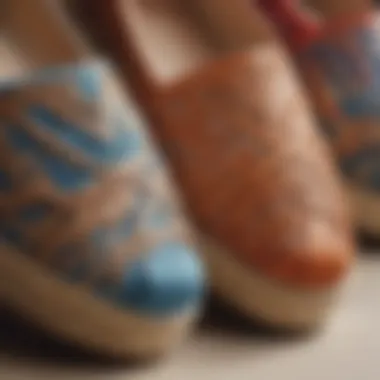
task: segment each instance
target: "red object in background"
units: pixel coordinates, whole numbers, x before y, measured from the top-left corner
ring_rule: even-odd
[[[270,15],[271,19],[276,23],[276,27],[280,29],[285,34],[285,38],[288,43],[293,49],[297,49],[308,44],[311,41],[318,37],[321,31],[320,21],[315,19],[305,11],[301,9],[298,0],[254,0],[254,3],[263,9],[266,13]]]

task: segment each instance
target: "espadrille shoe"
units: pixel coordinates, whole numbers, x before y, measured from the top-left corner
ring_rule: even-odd
[[[327,148],[316,130],[314,122],[285,54],[265,20],[258,13],[253,24],[250,1],[208,0],[187,2],[176,0],[107,1],[80,1],[91,29],[119,64],[127,82],[131,82],[137,98],[153,123],[153,130],[166,151],[193,217],[201,232],[204,254],[210,269],[212,286],[217,294],[251,318],[259,318],[274,326],[296,329],[309,329],[324,321],[334,302],[343,279],[350,265],[353,251],[345,202]]]
[[[380,14],[365,0],[316,0],[312,2],[319,13],[304,12],[296,1],[270,1],[263,0],[262,4],[285,36],[294,55],[309,91],[315,110],[319,117],[320,124],[331,144],[345,181],[350,197],[357,227],[376,237],[380,237],[380,51],[379,47],[380,35]]]
[[[47,0],[6,1],[7,28],[1,41],[0,104],[0,295],[9,307],[58,337],[105,355],[119,358],[156,356],[165,353],[183,338],[199,310],[202,300],[204,280],[202,266],[194,251],[191,233],[181,213],[181,207],[167,177],[163,163],[133,112],[133,104],[121,96],[108,64],[81,56],[81,49],[70,37],[70,30],[57,3]],[[40,71],[35,67],[51,66]]]

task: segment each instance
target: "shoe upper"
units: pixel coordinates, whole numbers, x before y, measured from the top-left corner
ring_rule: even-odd
[[[119,1],[111,1],[106,5],[101,2],[91,2],[91,15],[82,7],[96,36],[105,43],[107,52],[115,59],[138,100],[153,124],[154,132],[167,155],[180,188],[192,214],[202,234],[222,248],[220,254],[226,251],[238,262],[251,271],[287,287],[318,290],[336,286],[347,272],[353,257],[352,233],[347,205],[331,155],[318,130],[309,105],[280,43],[270,29],[251,45],[235,46],[231,50],[226,49],[170,83],[161,82],[149,71],[131,27],[125,20]],[[253,1],[252,16],[257,2]],[[211,10],[206,17],[213,17]]]
[[[161,158],[137,118],[131,114],[117,88],[107,65],[98,62],[80,64],[68,67],[50,69],[20,80],[1,82],[0,88],[0,235],[3,241],[55,273],[61,279],[89,289],[95,295],[112,302],[117,306],[152,315],[177,312],[197,306],[201,300],[204,280],[202,266],[195,253],[190,228],[185,220],[176,194],[172,187]]]
[[[228,250],[239,261],[259,273],[288,286],[313,289],[328,287],[337,284],[349,268],[353,254],[352,238],[347,203],[329,150],[318,132],[304,94],[291,70],[286,55],[276,42],[254,48],[248,52],[229,56],[208,66],[183,82],[155,96],[153,111],[157,121],[157,133],[172,164],[179,183],[196,221],[203,233]]]
[[[380,51],[378,46],[380,39],[379,16],[362,17],[342,26],[333,36],[332,32],[328,32],[311,44],[299,54],[299,60],[305,74],[322,125],[333,146],[343,173],[349,182],[370,191],[378,192],[380,188],[380,175],[378,163],[380,158],[378,125],[380,120]]]

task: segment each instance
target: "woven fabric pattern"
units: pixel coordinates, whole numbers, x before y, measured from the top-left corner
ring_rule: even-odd
[[[0,87],[0,235],[9,244],[57,272],[64,279],[96,289],[97,293],[116,299],[122,303],[142,308],[146,302],[155,309],[160,309],[163,299],[178,300],[172,306],[199,296],[198,291],[201,284],[201,266],[192,251],[191,234],[181,212],[178,200],[170,184],[161,159],[153,149],[148,137],[134,117],[129,116],[106,66],[97,63],[49,70],[22,81],[2,83]],[[152,299],[152,290],[144,292],[144,284],[153,288],[158,280],[160,298],[155,292],[155,299],[147,300],[147,292]],[[172,292],[171,286],[177,287],[176,295],[161,294],[163,282],[165,290]],[[187,290],[179,293],[179,288]]]
[[[320,38],[312,43],[300,56],[300,61],[313,97],[317,111],[324,129],[332,143],[343,173],[349,181],[371,190],[380,191],[380,168],[378,164],[380,159],[380,135],[379,131],[380,111],[380,51],[379,47],[380,35],[380,20],[378,16],[368,17],[363,22],[363,17],[359,15],[355,26],[353,23],[343,28],[330,28],[332,33],[326,33]]]

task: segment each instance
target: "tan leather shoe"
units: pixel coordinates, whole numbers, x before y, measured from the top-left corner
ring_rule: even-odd
[[[353,248],[345,201],[328,150],[319,136],[307,104],[280,44],[262,16],[252,8],[249,1],[210,0],[186,2],[171,0],[81,1],[93,31],[116,60],[144,110],[153,123],[153,131],[166,151],[191,213],[199,228],[214,290],[242,312],[278,326],[299,329],[310,328],[323,321],[333,302],[351,262]]]

